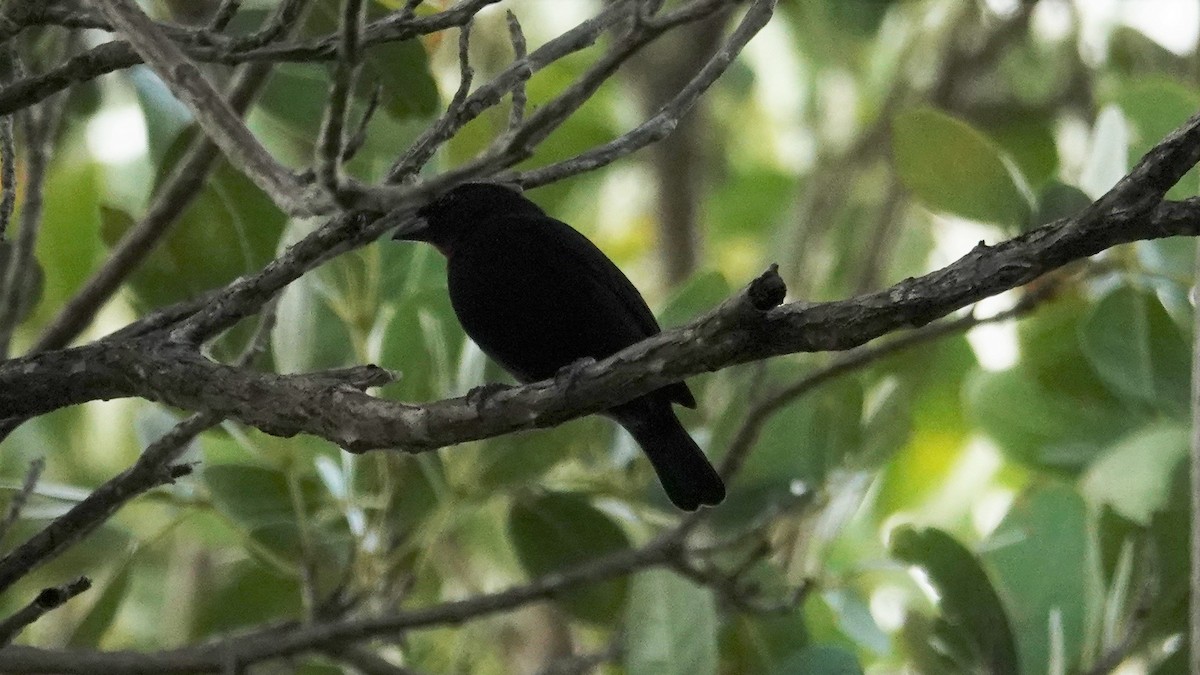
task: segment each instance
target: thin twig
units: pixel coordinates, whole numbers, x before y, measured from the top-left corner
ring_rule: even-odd
[[[45,614],[59,607],[72,598],[91,588],[91,581],[86,577],[80,577],[74,581],[61,586],[43,589],[27,606],[0,622],[0,647],[9,645],[18,634]]]
[[[241,6],[241,0],[222,0],[221,4],[210,20],[207,30],[214,33],[223,31],[235,17]]]
[[[26,144],[26,186],[20,226],[15,246],[10,253],[3,278],[0,282],[0,358],[8,356],[13,332],[21,319],[23,304],[29,302],[29,290],[34,284],[35,275],[42,274],[36,267],[35,250],[42,223],[44,192],[50,158],[64,111],[65,97],[56,97],[22,115]]]
[[[509,133],[514,132],[523,122],[527,105],[526,82],[532,75],[532,71],[528,66],[527,61],[526,40],[521,26],[515,14],[510,10],[506,10],[506,17],[510,39],[513,49],[514,62],[526,64],[521,72],[520,76],[511,93],[511,106],[508,127]]]
[[[680,118],[687,113],[699,98],[724,72],[749,41],[770,20],[774,5],[774,0],[758,0],[749,8],[739,24],[721,47],[696,74],[688,84],[682,89],[652,117],[614,141],[594,148],[572,158],[543,167],[519,172],[501,173],[496,179],[515,183],[526,188],[536,187],[599,168],[669,135],[675,128]],[[670,15],[656,19],[655,22],[677,21],[680,9]]]
[[[358,77],[362,60],[361,37],[365,15],[365,5],[362,0],[343,0],[340,28],[339,56],[332,79],[325,114],[319,134],[315,167],[317,181],[336,199],[341,189],[341,161],[344,145],[344,131],[350,96]]]
[[[219,155],[217,147],[206,138],[197,137],[190,144],[171,173],[158,189],[153,201],[140,221],[121,237],[99,269],[94,272],[74,295],[66,301],[35,343],[32,350],[41,351],[63,347],[80,334],[92,321],[97,313],[128,277],[154,249],[189,205],[202,193],[201,189],[216,166]],[[228,98],[233,109],[243,115],[260,92],[273,68],[273,64],[253,64],[237,70],[228,87]],[[307,1],[287,0],[265,23],[272,26],[287,12],[295,11]]]
[[[298,21],[283,19],[283,12],[294,12],[308,0],[284,0],[277,8],[280,18],[252,36],[233,38],[207,32],[183,31],[159,24],[159,29],[175,37],[188,55],[197,61],[233,65],[255,62],[263,63],[332,61],[336,56],[337,35],[300,43],[270,44],[288,28],[294,27]],[[0,90],[0,115],[26,107],[74,84],[85,82],[105,74],[139,64],[143,60],[128,42],[118,40],[101,44],[41,74],[23,78]],[[482,8],[500,0],[464,0],[443,11],[429,16],[402,19],[400,11],[371,23],[363,33],[367,46],[406,40],[461,25]],[[85,21],[72,27],[87,28],[110,28],[106,22]]]
[[[596,15],[531,52],[523,61],[512,64],[489,82],[463,98],[456,105],[453,101],[441,119],[421,135],[388,172],[386,183],[408,183],[442,143],[485,110],[497,104],[521,79],[526,69],[534,73],[555,60],[593,45],[600,35],[618,22],[625,12],[626,2],[614,2],[607,5]],[[460,69],[463,63],[460,44]],[[464,88],[460,77],[460,91]]]
[[[201,411],[178,423],[145,449],[133,466],[105,483],[16,549],[0,559],[0,593],[41,565],[49,561],[88,535],[107,520],[122,506],[141,494],[191,473],[191,466],[175,464],[196,437],[205,430],[221,421],[221,415]],[[241,367],[247,366],[266,350],[276,318],[276,303],[268,303],[258,326],[235,363]]]
[[[4,242],[7,238],[7,231],[15,208],[16,198],[16,153],[14,137],[14,123],[13,118],[16,113],[0,117],[0,242]]]
[[[45,467],[45,458],[39,457],[30,462],[21,489],[13,495],[3,519],[0,523],[0,544],[19,518],[30,497],[35,489]]]
[[[460,27],[458,43],[459,84],[445,112],[417,138],[393,164],[386,177],[386,182],[410,182],[433,155],[437,149],[456,133],[458,129],[456,122],[461,116],[473,79],[474,71],[470,64],[469,52],[471,28],[473,24],[469,21]]]
[[[354,133],[346,141],[340,158],[343,164],[350,161],[364,145],[368,126],[377,110],[382,98],[383,86],[378,84],[372,88],[372,92]]]

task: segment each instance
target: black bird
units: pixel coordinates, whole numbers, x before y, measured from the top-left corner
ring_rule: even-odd
[[[429,242],[447,257],[449,297],[463,329],[481,349],[522,383],[552,378],[564,367],[584,358],[602,359],[662,330],[635,286],[593,243],[568,225],[547,215],[542,209],[513,189],[490,183],[466,183],[451,190],[417,211],[426,224],[414,231],[395,234],[395,239]],[[696,401],[685,383],[679,381],[604,412],[630,432],[650,460],[669,499],[684,511],[718,503],[726,496],[722,480],[674,414],[672,403],[695,408]]]

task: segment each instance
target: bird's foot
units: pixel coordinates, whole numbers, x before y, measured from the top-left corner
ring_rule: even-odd
[[[490,399],[500,392],[513,388],[511,385],[500,383],[486,383],[470,389],[465,397],[468,404],[472,406],[478,414]]]
[[[556,385],[564,388],[564,394],[570,393],[581,376],[584,370],[596,363],[596,359],[591,357],[583,357],[559,369],[555,374],[554,379]]]

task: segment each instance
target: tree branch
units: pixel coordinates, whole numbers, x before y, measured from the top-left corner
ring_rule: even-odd
[[[43,589],[29,604],[16,613],[0,622],[0,646],[7,646],[18,634],[45,614],[61,606],[74,597],[90,589],[91,581],[86,577],[80,577],[73,582],[60,586]]]
[[[74,349],[32,355],[0,364],[0,418],[34,415],[87,400],[133,396],[232,418],[278,435],[315,434],[353,451],[396,447],[415,452],[529,428],[549,426],[604,409],[688,376],[788,353],[847,350],[898,329],[922,325],[979,300],[1026,283],[1068,263],[1130,241],[1200,233],[1200,199],[1161,203],[1152,213],[1131,218],[1132,208],[1109,201],[1108,217],[1098,219],[1096,207],[990,247],[981,243],[956,263],[921,277],[907,279],[888,289],[842,301],[813,304],[796,302],[771,309],[781,282],[773,271],[758,279],[730,301],[695,322],[650,338],[605,360],[581,369],[579,378],[571,384],[549,380],[501,391],[479,405],[460,398],[413,406],[338,387],[326,374],[279,376],[213,363],[181,345],[163,345],[155,335],[133,340],[107,341]],[[367,370],[364,379],[387,378],[386,372]],[[1161,175],[1166,169],[1142,169],[1142,175]]]

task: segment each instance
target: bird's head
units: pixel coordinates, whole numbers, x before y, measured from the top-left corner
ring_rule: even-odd
[[[453,188],[420,208],[416,215],[421,224],[414,227],[406,227],[392,237],[397,240],[422,241],[433,244],[439,251],[448,256],[461,236],[500,217],[522,214],[543,215],[543,211],[534,203],[526,198],[516,189],[495,183],[464,183]]]

